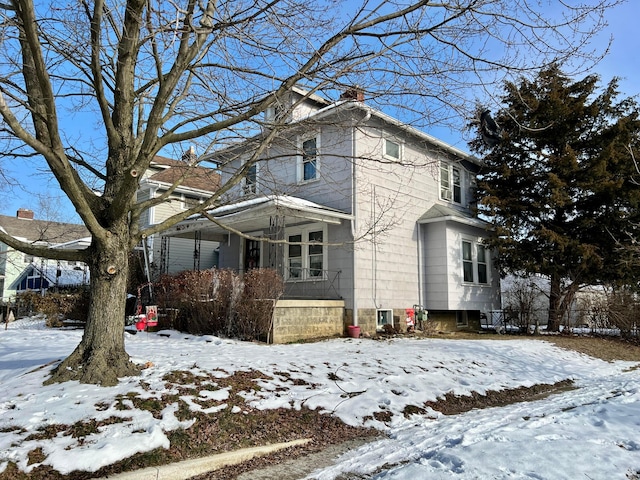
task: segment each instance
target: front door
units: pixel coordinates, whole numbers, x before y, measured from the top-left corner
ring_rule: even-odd
[[[244,267],[246,271],[256,268],[260,268],[260,246],[261,242],[254,240],[245,239],[245,246]]]

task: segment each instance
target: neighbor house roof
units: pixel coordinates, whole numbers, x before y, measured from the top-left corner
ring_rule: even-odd
[[[89,270],[85,267],[65,265],[54,261],[45,261],[40,265],[36,262],[31,263],[29,268],[24,269],[21,273],[12,283],[12,288],[17,288],[24,279],[29,276],[43,276],[51,286],[55,285],[60,286],[74,286],[88,284],[89,280]]]
[[[149,167],[162,169],[158,172],[148,176],[147,181],[155,182],[165,184],[169,186],[182,179],[179,187],[211,192],[216,191],[220,185],[220,176],[214,169],[190,165],[184,161],[169,159],[170,158],[155,156]]]
[[[89,236],[89,232],[85,226],[80,224],[63,223],[44,220],[28,219],[11,216],[0,215],[0,228],[9,235],[22,240],[33,243],[43,243],[51,245],[68,242]]]

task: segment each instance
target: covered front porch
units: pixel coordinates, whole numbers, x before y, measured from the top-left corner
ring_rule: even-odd
[[[242,272],[255,268],[270,268],[276,270],[285,280],[284,299],[302,299],[331,300],[342,299],[346,296],[344,280],[345,276],[340,260],[341,254],[333,255],[334,249],[340,249],[340,239],[348,229],[353,216],[347,213],[292,196],[262,196],[219,207],[204,214],[187,219],[166,232],[166,237],[219,241],[218,267]]]

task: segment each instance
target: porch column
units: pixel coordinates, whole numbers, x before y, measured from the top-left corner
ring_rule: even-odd
[[[284,277],[284,267],[283,263],[284,255],[284,243],[274,243],[268,242],[268,267],[275,270]],[[270,218],[270,223],[267,235],[270,240],[280,241],[284,240],[285,219],[284,215],[272,215]]]

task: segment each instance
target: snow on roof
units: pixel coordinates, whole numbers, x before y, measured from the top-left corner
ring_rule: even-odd
[[[249,199],[216,208],[207,212],[211,215],[217,216],[251,208],[259,205],[271,203],[277,207],[289,208],[293,210],[320,210],[344,215],[350,218],[350,216],[344,212],[321,205],[311,201],[296,197],[284,195],[283,196],[269,195]]]

